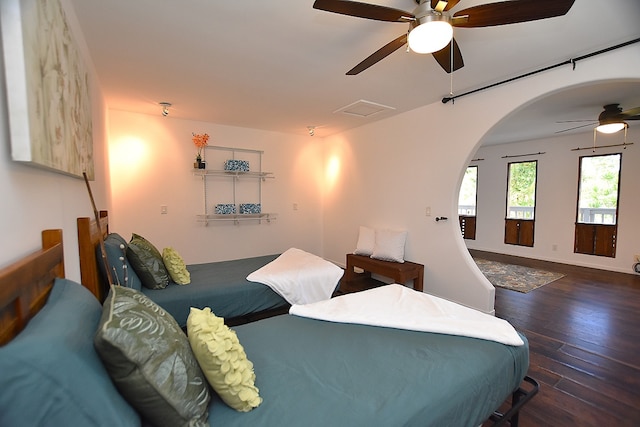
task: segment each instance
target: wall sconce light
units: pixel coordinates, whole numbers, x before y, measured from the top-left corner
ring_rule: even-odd
[[[173,106],[172,105],[171,103],[167,102],[160,102],[159,105],[162,106],[162,116],[164,116],[165,117],[169,115],[169,107]]]
[[[313,137],[315,134],[315,126],[307,126],[308,131],[309,135],[309,136]]]

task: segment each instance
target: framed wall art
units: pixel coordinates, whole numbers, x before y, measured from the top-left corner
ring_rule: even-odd
[[[59,0],[2,0],[0,9],[10,131],[12,160],[22,162],[80,178],[85,171],[90,179],[94,179],[92,112],[89,73],[68,22],[67,16]]]

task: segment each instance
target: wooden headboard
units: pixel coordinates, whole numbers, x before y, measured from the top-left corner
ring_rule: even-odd
[[[108,212],[105,210],[99,212],[99,226],[95,218],[81,217],[77,219],[77,225],[80,269],[82,284],[92,292],[101,303],[106,297],[108,286],[104,281],[100,272],[96,255],[96,249],[100,243],[109,233],[108,216]]]
[[[35,252],[0,270],[0,345],[4,345],[20,333],[27,324],[40,310],[46,302],[56,277],[65,278],[62,236],[62,229],[42,231],[42,249]]]

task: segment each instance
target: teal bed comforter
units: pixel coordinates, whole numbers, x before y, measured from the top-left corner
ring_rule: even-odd
[[[479,426],[517,388],[527,372],[529,361],[528,343],[523,335],[525,346],[515,347],[481,339],[353,324],[341,324],[287,315],[283,315],[234,328],[250,360],[254,363],[257,385],[264,400],[259,407],[247,413],[240,413],[227,406],[214,394],[210,409],[209,422],[211,426],[263,426],[268,427],[295,426],[316,427],[337,426],[362,427],[421,426]]]
[[[191,278],[191,283],[187,285],[178,285],[172,282],[164,289],[154,290],[142,287],[142,292],[172,315],[180,325],[184,327],[191,307],[201,308],[210,307],[217,316],[225,318],[232,318],[271,309],[288,306],[286,300],[264,284],[247,281],[246,276],[277,258],[278,254],[257,257],[200,264],[187,265]]]

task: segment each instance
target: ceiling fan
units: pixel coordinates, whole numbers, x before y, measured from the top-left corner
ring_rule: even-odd
[[[431,53],[442,68],[448,73],[458,70],[464,66],[461,52],[452,34],[452,27],[462,27],[466,28],[495,26],[537,20],[565,15],[572,6],[575,0],[511,0],[475,6],[452,13],[448,12],[461,0],[414,0],[418,5],[411,13],[390,7],[345,0],[315,0],[313,8],[330,12],[380,21],[410,23],[408,32],[395,39],[375,52],[346,73],[348,75],[357,75],[408,43],[410,49],[418,53]]]
[[[633,108],[623,111],[619,104],[608,104],[603,106],[603,110],[599,115],[597,120],[576,120],[560,121],[556,123],[571,123],[588,122],[588,123],[559,131],[554,133],[561,133],[597,124],[596,130],[602,133],[614,133],[626,128],[629,125],[624,121],[631,120],[640,120],[640,107]]]

